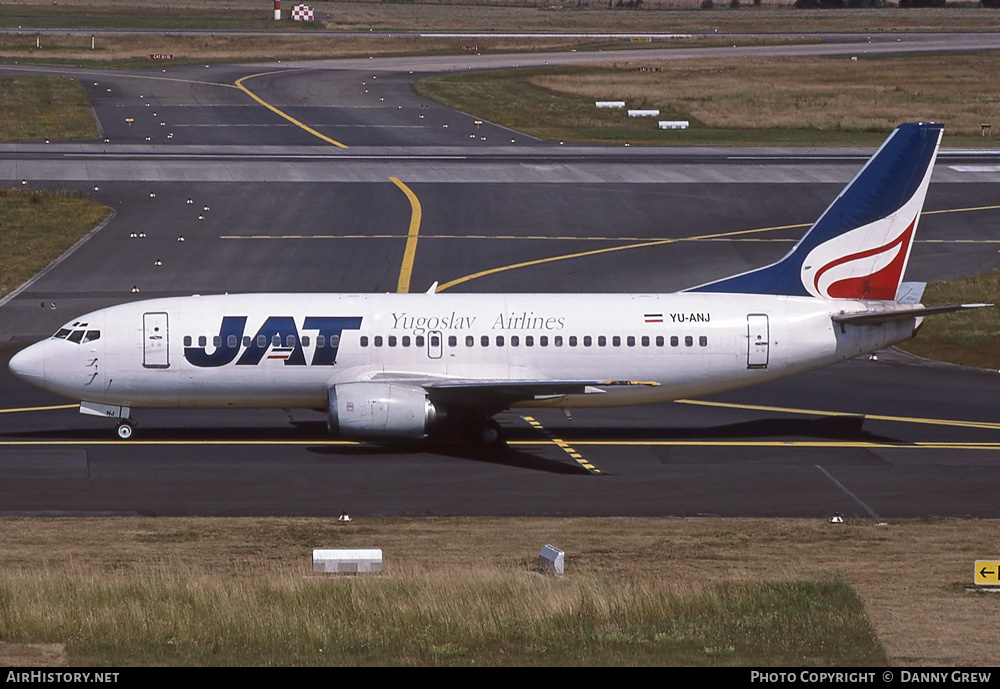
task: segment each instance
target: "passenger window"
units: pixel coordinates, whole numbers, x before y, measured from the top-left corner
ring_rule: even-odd
[[[693,346],[693,337],[691,336],[685,336],[685,341],[684,343],[686,347],[690,347]]]
[[[310,344],[310,337],[306,335],[303,335],[300,340],[303,347],[308,347]]]
[[[321,349],[326,347],[326,337],[321,334],[316,336],[316,347]]]
[[[563,344],[563,340],[562,336],[555,336],[554,339],[554,345],[557,347],[561,347]]]
[[[430,346],[436,348],[441,346],[441,340],[439,335],[432,335],[430,338]],[[452,346],[455,344],[448,343]],[[417,338],[420,339],[422,338]]]
[[[484,347],[488,347],[489,345],[489,336],[485,335],[481,336],[481,346]]]
[[[665,343],[665,340],[663,336],[657,336],[655,342],[657,347],[663,347]]]
[[[457,345],[457,337],[453,335],[449,336],[448,337],[448,346],[451,347],[456,347]],[[432,340],[433,342],[433,337]]]
[[[360,339],[360,346],[365,347],[369,346],[369,340],[368,336],[361,336]]]
[[[584,336],[583,342],[585,347],[591,347],[592,345],[592,337],[588,335],[589,336]]]
[[[403,348],[404,347],[410,347],[411,345],[411,337],[409,336],[403,336],[401,339]]]
[[[528,336],[525,336],[525,346],[528,347],[532,347],[534,344],[534,337],[530,335],[526,335]]]
[[[627,346],[632,347],[634,347],[636,343],[636,340],[634,336],[627,336],[626,342]]]
[[[677,336],[671,336],[670,341],[670,345],[673,347],[677,347],[679,344],[679,340]]]
[[[391,347],[396,347],[397,345],[397,337],[395,336],[388,336],[388,346]]]
[[[641,341],[641,345],[644,347],[649,347],[650,345],[650,340],[649,336],[642,336]]]
[[[237,335],[229,335],[227,338],[227,345],[229,348],[233,348],[237,347],[239,341]]]
[[[577,336],[570,336],[569,339],[569,346],[574,347],[576,347],[578,343],[577,338]]]
[[[289,347],[296,347],[296,339],[295,335],[287,335],[285,341],[286,345],[284,346]]]
[[[496,346],[501,347],[505,346],[504,345],[505,339],[503,335],[498,335],[496,338]]]
[[[510,346],[515,347],[519,346],[519,336],[515,335],[513,335],[510,339]]]
[[[704,347],[708,346],[708,340],[707,336],[700,336],[699,339],[699,346]]]
[[[248,335],[244,335],[243,340],[243,346],[246,347],[250,347],[251,345],[251,337]]]
[[[203,348],[207,346],[207,337],[203,335],[204,336],[199,336],[198,341],[198,345]]]
[[[377,347],[382,347],[383,345],[383,337],[381,336],[374,336],[374,346]]]
[[[192,340],[191,336],[187,335],[189,336],[184,336],[183,341],[184,346],[187,347],[191,347],[192,345]]]
[[[548,337],[546,336],[540,336],[539,341],[540,346],[544,346],[542,347],[548,346]]]
[[[470,335],[465,337],[465,343],[466,347],[472,347],[474,344],[474,337]]]
[[[425,339],[423,335],[417,335],[415,338],[415,345],[422,348],[425,344]],[[435,335],[435,342],[434,346],[438,346],[438,339]]]
[[[281,338],[279,334],[274,334],[271,339],[271,345],[274,347],[281,347]]]
[[[339,347],[340,336],[336,335],[332,335],[329,340],[329,347]]]
[[[603,347],[607,345],[607,340],[606,336],[599,336],[598,339],[598,346]]]

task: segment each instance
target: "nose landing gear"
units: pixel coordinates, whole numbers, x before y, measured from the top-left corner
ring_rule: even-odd
[[[120,422],[116,428],[116,432],[119,439],[124,440],[130,439],[133,435],[135,424],[131,419],[127,419]]]

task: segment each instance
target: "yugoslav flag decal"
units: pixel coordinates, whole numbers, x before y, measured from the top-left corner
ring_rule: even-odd
[[[916,222],[916,217],[904,225],[887,218],[836,237],[811,250],[802,265],[801,274],[803,284],[809,293],[816,297],[880,300],[894,300],[908,259]],[[871,247],[874,239],[879,245],[859,251],[858,246]]]

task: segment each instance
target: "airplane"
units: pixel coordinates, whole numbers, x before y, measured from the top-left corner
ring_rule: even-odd
[[[113,306],[75,318],[50,337],[19,352],[8,363],[13,375],[80,403],[80,412],[116,419],[119,439],[133,436],[132,409],[161,408],[303,408],[325,410],[332,435],[360,441],[389,442],[471,432],[482,443],[498,442],[500,428],[491,417],[507,409],[524,407],[587,408],[662,402],[732,390],[796,374],[874,352],[914,337],[926,315],[988,305],[968,304],[926,307],[919,303],[924,284],[902,282],[943,131],[941,123],[900,124],[796,245],[776,263],[672,294],[435,294],[436,284],[423,294],[234,294],[161,298]]]

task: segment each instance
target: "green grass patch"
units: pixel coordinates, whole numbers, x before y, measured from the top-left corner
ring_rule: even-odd
[[[108,208],[84,197],[78,192],[27,191],[19,189],[0,189],[0,292],[0,296],[7,294],[46,266],[102,221],[110,213]]]
[[[926,358],[977,367],[1000,370],[1000,316],[996,308],[986,308],[929,317],[925,321],[917,337],[898,346],[906,351]],[[984,274],[930,283],[927,287],[922,302],[929,305],[936,305],[960,303],[983,303],[1000,304],[1000,270]]]
[[[84,89],[77,80],[59,77],[33,76],[1,76],[0,81],[0,141],[24,141],[92,139],[98,137],[99,132]]]

